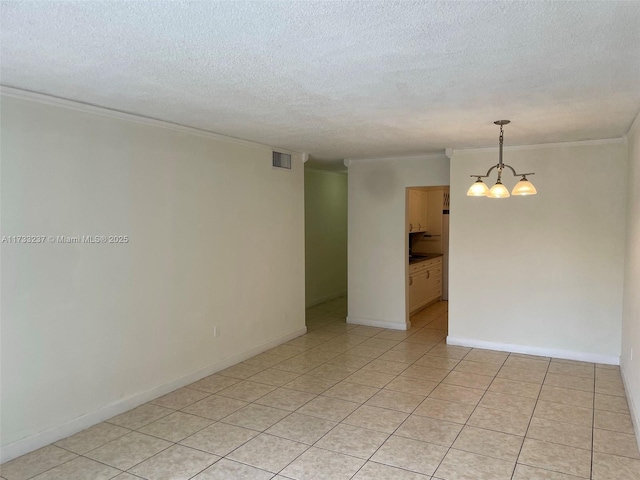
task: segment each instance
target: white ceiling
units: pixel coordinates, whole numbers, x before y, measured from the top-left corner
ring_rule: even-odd
[[[618,137],[625,134],[640,109],[640,2],[636,1],[513,1],[385,1],[145,2],[89,1],[73,2],[1,1],[1,84],[129,112],[293,150],[309,152],[315,160],[412,154],[440,151],[444,148],[495,145],[498,131],[493,121],[504,117],[513,121],[505,130],[505,144],[525,144]]]

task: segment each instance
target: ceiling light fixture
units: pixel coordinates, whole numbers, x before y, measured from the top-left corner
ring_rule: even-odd
[[[493,123],[500,126],[499,147],[499,163],[489,169],[485,175],[469,175],[477,179],[467,191],[467,196],[485,196],[489,198],[506,198],[510,196],[509,191],[502,183],[501,178],[503,169],[506,167],[512,171],[513,175],[522,177],[510,193],[513,195],[535,195],[537,191],[533,184],[527,179],[527,175],[534,175],[534,173],[529,173],[519,174],[510,166],[503,163],[503,126],[509,124],[511,120],[498,120]],[[489,189],[487,185],[482,181],[482,178],[488,178],[493,169],[497,169],[498,177],[495,185]]]

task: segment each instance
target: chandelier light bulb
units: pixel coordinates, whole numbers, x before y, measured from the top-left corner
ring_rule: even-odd
[[[486,197],[493,198],[506,198],[510,196],[509,191],[501,182],[499,179],[494,186],[490,190]]]
[[[488,194],[489,190],[488,186],[479,178],[473,183],[467,192],[467,196],[485,196]]]
[[[522,179],[515,185],[511,193],[513,195],[521,195],[519,196],[534,195],[538,193],[534,185],[523,175]]]

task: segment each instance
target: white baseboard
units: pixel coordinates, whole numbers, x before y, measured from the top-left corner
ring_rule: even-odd
[[[348,295],[346,290],[340,290],[342,291],[332,293],[332,294],[313,299],[306,302],[306,309],[338,298]]]
[[[305,334],[307,329],[304,327],[295,331],[257,346],[219,362],[164,384],[107,405],[93,412],[78,417],[63,424],[35,434],[2,447],[0,451],[0,463],[4,463],[15,458],[57,441],[152,400],[238,363],[293,339]]]
[[[499,343],[448,336],[447,339],[447,344],[451,345],[462,346],[509,352],[549,357],[596,363],[615,365],[619,365],[620,361],[619,356],[607,355],[572,351],[539,347]]]
[[[635,433],[636,441],[638,445],[638,449],[640,450],[640,413],[639,406],[635,404],[633,397],[630,395],[631,389],[624,370],[621,367],[621,374],[623,381],[624,386],[627,400]]]
[[[361,317],[347,316],[346,323],[367,326],[379,327],[388,329],[403,330],[407,330],[410,328],[410,324],[408,325],[404,322],[394,322],[371,319]]]

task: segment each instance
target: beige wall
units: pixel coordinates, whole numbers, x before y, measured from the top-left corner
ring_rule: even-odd
[[[303,163],[296,155],[291,172],[272,168],[270,148],[126,120],[101,112],[93,112],[2,96],[2,235],[129,235],[129,244],[2,244],[2,440],[4,460],[50,442],[209,373],[304,331],[304,248]],[[214,325],[220,328],[220,336],[214,339]]]
[[[348,313],[348,322],[353,323],[399,329],[407,329],[406,297],[408,242],[406,231],[406,187],[418,186],[449,185],[449,159],[443,155],[423,156],[351,161],[349,166],[348,219],[349,230],[348,247]]]
[[[346,294],[347,286],[347,177],[346,173],[317,170],[305,167],[305,275],[306,305],[309,307]]]
[[[531,179],[539,190],[537,196],[500,199],[467,197],[465,193],[472,181],[470,174],[484,172],[497,161],[497,149],[454,151],[451,162],[449,341],[455,343],[611,363],[617,363],[620,350],[624,248],[625,200],[623,174],[626,161],[626,145],[621,141],[576,145],[543,145],[526,148],[505,148],[505,162],[519,171],[533,171],[537,173]],[[504,184],[512,187],[516,180],[508,173]]]
[[[640,116],[638,116],[628,135],[628,163],[626,173],[627,194],[626,209],[626,235],[622,339],[621,368],[634,421],[637,439],[640,446]]]

